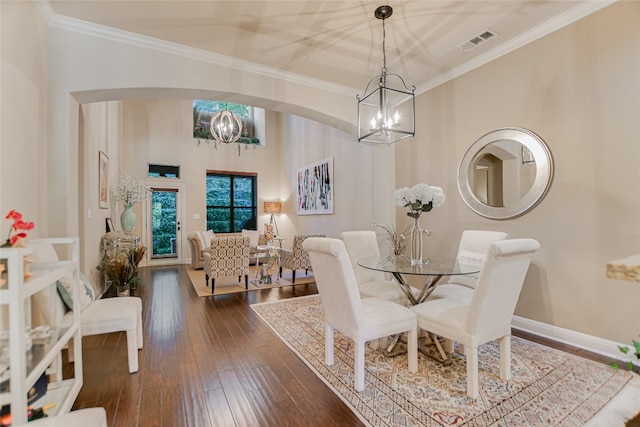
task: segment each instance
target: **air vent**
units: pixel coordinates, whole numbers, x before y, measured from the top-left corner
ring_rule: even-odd
[[[479,34],[472,37],[468,40],[457,46],[461,49],[466,52],[470,51],[479,45],[489,40],[498,35],[498,33],[490,29],[487,29]]]

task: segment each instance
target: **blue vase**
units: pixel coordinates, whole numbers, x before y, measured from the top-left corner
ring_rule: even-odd
[[[122,228],[124,232],[129,235],[133,234],[136,224],[136,216],[132,209],[132,205],[125,205],[125,209],[121,215],[120,219]]]

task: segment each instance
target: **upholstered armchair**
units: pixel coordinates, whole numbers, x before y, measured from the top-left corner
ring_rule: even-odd
[[[361,298],[355,276],[343,242],[339,239],[325,238],[309,238],[304,241],[303,248],[309,253],[325,317],[325,362],[329,367],[334,363],[334,329],[338,330],[354,341],[354,386],[357,391],[362,391],[365,387],[365,343],[394,334],[407,333],[408,369],[412,374],[418,371],[417,352],[417,330],[416,317],[410,309],[382,298]]]
[[[465,293],[451,293],[440,298],[428,300],[411,308],[418,318],[418,327],[436,335],[463,344],[466,350],[467,396],[475,400],[479,395],[478,346],[494,340],[499,340],[500,349],[499,374],[503,381],[509,380],[511,375],[511,321],[521,289],[533,255],[540,247],[538,241],[531,239],[512,239],[498,241],[491,243],[483,263],[473,292]]]
[[[308,234],[304,235],[295,235],[293,240],[292,249],[280,249],[280,257],[279,264],[280,262],[279,274],[281,278],[283,269],[284,268],[292,269],[292,283],[295,283],[295,278],[296,270],[303,269],[307,272],[311,267],[311,263],[307,252],[302,248],[302,243],[306,238],[313,237],[326,237],[322,234]]]
[[[203,258],[204,251],[210,249],[210,243],[204,247],[201,240],[197,234],[188,235],[191,251],[191,264],[194,269],[202,269],[204,265],[204,256]],[[252,242],[250,250],[251,255],[250,260],[250,264],[255,264],[256,250]],[[244,234],[238,233],[226,233],[224,234],[218,234],[219,237],[232,237],[241,236]],[[263,234],[259,232],[257,245],[265,245],[266,241]]]
[[[244,275],[246,289],[248,289],[248,279],[250,255],[250,237],[234,236],[236,237],[217,237],[212,240],[212,244],[210,249],[205,251],[203,255],[206,286],[209,284],[209,278],[211,278],[211,284],[212,294],[214,293],[215,281],[217,277],[239,276],[239,283]]]

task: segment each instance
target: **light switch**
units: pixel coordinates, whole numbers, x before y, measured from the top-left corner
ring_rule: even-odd
[[[194,215],[193,213],[193,219],[197,220],[200,219],[200,214],[195,213]]]

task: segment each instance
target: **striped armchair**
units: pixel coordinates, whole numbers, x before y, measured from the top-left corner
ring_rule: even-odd
[[[292,250],[284,249],[280,249],[280,263],[279,274],[282,278],[282,267],[292,269],[292,283],[295,283],[295,275],[297,269],[305,269],[306,273],[311,268],[311,264],[308,253],[302,247],[302,242],[309,237],[327,237],[323,234],[308,234],[304,235],[295,235],[293,241]]]
[[[239,276],[239,283],[243,275],[245,279],[245,288],[248,289],[248,278],[250,254],[250,237],[217,237],[213,239],[211,247],[207,250],[203,251],[203,257],[206,285],[207,287],[211,276],[211,282],[212,294],[214,293],[215,279],[219,277]]]

